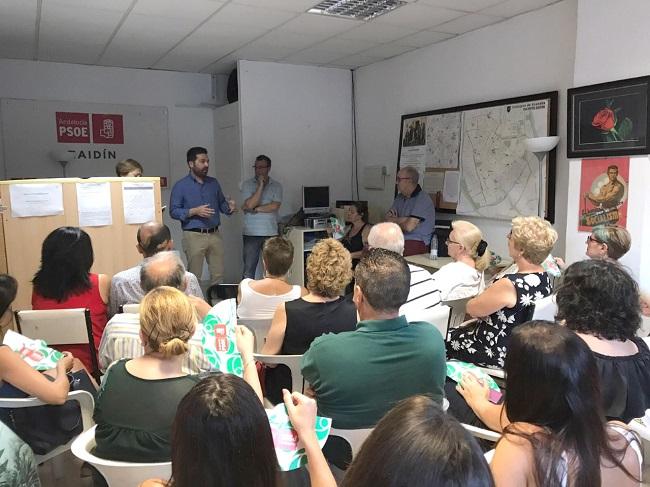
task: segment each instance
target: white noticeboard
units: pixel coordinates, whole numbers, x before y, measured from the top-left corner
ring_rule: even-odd
[[[122,183],[122,190],[124,217],[125,223],[130,224],[141,224],[154,220],[155,211],[154,204],[154,184],[150,182],[142,183]]]
[[[110,182],[103,182],[99,183],[76,183],[79,224],[80,227],[104,226],[112,225],[112,212]]]
[[[14,184],[10,185],[10,200],[12,217],[30,217],[41,216],[60,215],[64,213],[62,184],[58,183],[48,184]]]

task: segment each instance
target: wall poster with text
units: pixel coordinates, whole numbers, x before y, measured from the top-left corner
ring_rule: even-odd
[[[578,231],[590,232],[594,226],[610,224],[626,227],[628,203],[629,157],[620,157],[616,158],[596,159],[582,159],[581,167],[579,221]]]

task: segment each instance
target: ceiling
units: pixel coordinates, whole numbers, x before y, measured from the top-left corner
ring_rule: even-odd
[[[367,22],[305,13],[320,0],[0,0],[0,58],[22,59],[122,67],[224,74],[230,72],[238,59],[259,60],[350,68],[356,68],[455,37],[462,34],[553,3],[559,0],[413,0],[396,10]]]

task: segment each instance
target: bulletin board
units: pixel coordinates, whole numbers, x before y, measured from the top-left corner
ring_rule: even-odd
[[[463,215],[508,220],[521,215],[540,215],[553,222],[554,216],[556,153],[555,149],[539,158],[525,149],[526,138],[553,135],[557,133],[557,91],[403,115],[401,121],[397,167],[412,166],[419,170],[422,189],[430,194],[438,211]]]

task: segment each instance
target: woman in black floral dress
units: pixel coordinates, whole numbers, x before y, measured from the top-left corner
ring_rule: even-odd
[[[518,273],[503,276],[482,293],[467,303],[467,313],[479,319],[476,323],[462,328],[457,328],[450,331],[447,346],[447,357],[488,367],[503,367],[510,333],[514,327],[531,319],[535,301],[551,294],[552,289],[549,277],[540,265],[549,254],[557,239],[557,233],[548,222],[537,216],[514,218],[508,238],[509,255],[518,267]]]

